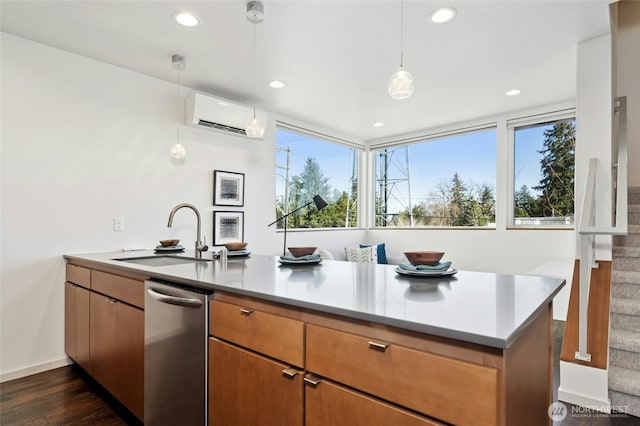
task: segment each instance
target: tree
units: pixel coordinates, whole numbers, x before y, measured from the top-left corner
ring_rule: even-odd
[[[330,204],[319,213],[313,204],[289,216],[287,220],[289,228],[348,227],[355,227],[357,223],[357,208],[356,204],[357,196],[357,182],[352,183],[351,197],[347,192],[334,189],[329,183],[330,178],[325,177],[317,161],[310,157],[305,161],[305,166],[299,175],[292,176],[289,184],[288,211],[290,212],[310,202],[317,193]],[[279,219],[283,216],[282,207],[276,202],[276,214]],[[285,221],[279,221],[277,227],[282,228]]]
[[[467,196],[466,194],[467,188],[457,172],[455,172],[451,182],[452,200],[450,207],[451,224],[455,226],[464,226],[468,220],[467,216],[470,212],[464,212]]]
[[[312,200],[313,196],[319,195],[328,201],[333,201],[331,187],[328,182],[331,178],[325,177],[316,159],[309,156],[306,160],[304,167],[298,178],[302,185],[301,189],[304,195],[301,205],[305,204]]]
[[[541,161],[541,179],[538,186],[532,188],[541,192],[540,200],[542,216],[553,217],[572,216],[574,211],[575,153],[575,127],[572,121],[562,121],[555,123],[551,129],[545,130],[544,134],[543,149],[539,152],[543,157]]]
[[[451,217],[451,207],[453,203],[453,189],[450,181],[442,179],[430,193],[428,198],[430,200],[427,207],[427,214],[429,217],[428,225],[433,226],[452,226]]]
[[[538,217],[542,216],[542,213],[540,199],[533,196],[526,185],[524,185],[514,194],[514,213],[515,217]]]
[[[485,184],[481,187],[479,199],[479,203],[482,216],[480,226],[485,226],[490,223],[495,222],[495,198],[494,193],[492,188]]]

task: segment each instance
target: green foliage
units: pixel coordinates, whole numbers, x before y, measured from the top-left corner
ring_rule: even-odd
[[[316,194],[321,196],[329,205],[319,212],[313,204],[293,214],[287,218],[287,228],[357,227],[357,182],[352,182],[351,198],[347,192],[335,190],[329,183],[330,178],[325,177],[318,162],[314,158],[310,157],[306,159],[305,166],[300,175],[292,176],[289,184],[288,211],[290,212],[310,202]],[[276,217],[281,219],[285,210],[284,200],[278,199],[276,203]],[[284,219],[277,223],[278,228],[282,228],[284,224]]]
[[[543,148],[539,153],[543,155],[541,162],[541,171],[542,177],[538,185],[532,188],[541,192],[540,203],[543,217],[553,217],[574,216],[575,150],[575,128],[572,122],[568,121],[556,122],[553,127],[544,132]]]
[[[430,194],[427,201],[416,204],[412,207],[411,212],[415,226],[486,226],[491,223],[495,222],[495,196],[492,188],[487,185],[483,185],[478,188],[470,183],[465,183],[456,171],[451,179],[440,182]],[[410,217],[408,209],[404,209],[387,226],[410,226]]]
[[[514,202],[514,213],[515,217],[542,217],[542,208],[539,196],[534,198],[529,189],[525,184],[515,193]]]

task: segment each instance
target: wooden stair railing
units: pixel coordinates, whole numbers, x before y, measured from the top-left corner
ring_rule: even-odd
[[[587,311],[587,350],[591,355],[591,362],[587,362],[576,359],[575,354],[578,350],[579,322],[579,291],[580,285],[579,280],[580,260],[575,260],[573,276],[562,348],[560,359],[563,361],[607,370],[607,363],[609,322],[611,275],[611,261],[597,261],[599,267],[591,269],[591,279],[589,291],[589,301]]]

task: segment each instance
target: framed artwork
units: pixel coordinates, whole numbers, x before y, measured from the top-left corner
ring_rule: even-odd
[[[230,242],[237,242],[244,241],[244,212],[232,211],[214,211],[213,214],[213,237],[214,245],[218,246]]]
[[[214,179],[213,204],[221,206],[233,206],[242,207],[244,204],[244,179],[245,175],[242,173],[238,173],[218,170],[214,170]]]

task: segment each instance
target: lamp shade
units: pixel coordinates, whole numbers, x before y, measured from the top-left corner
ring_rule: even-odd
[[[171,147],[171,157],[179,160],[185,158],[186,152],[185,148],[178,142],[176,144]]]
[[[413,75],[402,67],[390,77],[388,85],[388,94],[394,99],[402,100],[410,97],[414,93],[415,87],[415,81]]]
[[[246,135],[250,138],[258,139],[256,138],[262,138],[265,132],[264,126],[254,117],[247,124],[245,128]]]
[[[325,208],[328,204],[320,195],[316,195],[313,197],[313,201],[315,205],[318,210],[319,211]]]

